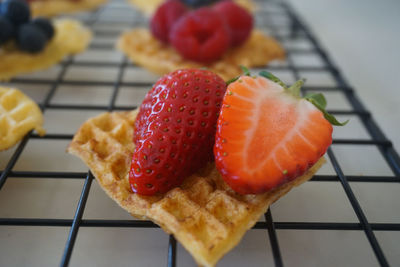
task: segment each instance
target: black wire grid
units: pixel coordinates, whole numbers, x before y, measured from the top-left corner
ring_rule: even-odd
[[[273,65],[267,68],[272,72],[281,71],[290,71],[296,79],[300,79],[300,72],[305,71],[315,73],[328,72],[333,78],[337,86],[320,85],[303,87],[303,91],[316,91],[337,92],[343,94],[352,106],[352,110],[330,110],[334,115],[354,116],[358,117],[372,139],[334,139],[332,144],[368,146],[375,146],[386,161],[392,172],[393,176],[368,176],[346,175],[335,154],[331,148],[327,151],[327,155],[336,173],[335,175],[317,175],[310,181],[321,181],[340,182],[359,221],[355,223],[321,222],[274,222],[270,209],[265,215],[265,222],[258,222],[253,228],[267,230],[274,260],[276,266],[284,266],[284,261],[281,256],[276,229],[307,230],[359,230],[364,232],[380,265],[389,266],[388,262],[380,245],[375,236],[373,231],[400,231],[400,223],[369,223],[357,199],[348,182],[399,183],[400,179],[400,159],[391,142],[386,138],[373,119],[371,114],[363,105],[357,97],[354,90],[345,80],[326,52],[308,28],[288,4],[280,1],[258,1],[259,9],[257,13],[257,27],[264,29],[286,46],[287,60],[283,65]],[[50,87],[45,98],[40,104],[43,112],[50,109],[67,110],[94,110],[98,111],[127,110],[136,107],[116,105],[116,99],[122,86],[131,88],[144,87],[150,88],[154,81],[136,82],[123,82],[123,76],[126,70],[139,68],[124,57],[120,62],[76,61],[74,57],[69,57],[60,64],[61,69],[55,79],[14,78],[10,83],[27,84],[33,84]],[[74,246],[80,227],[119,227],[154,228],[159,227],[149,221],[127,220],[82,219],[93,178],[91,172],[16,171],[12,170],[23,153],[26,145],[30,140],[40,138],[30,131],[23,139],[9,158],[5,168],[0,173],[0,190],[9,178],[28,178],[81,179],[85,180],[77,208],[73,219],[9,218],[0,218],[0,225],[23,226],[61,226],[70,228],[60,266],[68,266]],[[102,20],[101,14],[110,10],[117,12],[127,8],[126,3],[117,0],[91,13],[79,17],[86,25],[92,28],[96,38],[107,37],[117,38],[122,30],[97,29],[93,26],[102,25],[125,24],[126,28],[146,25],[146,21],[143,16],[133,10],[130,17]],[[113,89],[108,105],[96,105],[54,104],[50,102],[60,85],[77,86],[107,86]],[[72,81],[65,79],[66,71],[73,66],[82,66],[92,68],[112,67],[118,70],[117,79],[112,82],[93,80]],[[323,66],[300,66],[293,61],[292,57],[297,55],[306,56],[316,56],[323,62]],[[167,266],[177,266],[177,243],[171,234],[168,244]],[[110,43],[95,42],[89,47],[89,51],[113,51],[114,45]],[[311,49],[295,48],[285,45],[294,40],[305,40],[312,44]],[[54,140],[72,140],[72,134],[55,134],[49,133],[43,138]],[[289,22],[283,25],[278,22],[283,19]],[[281,33],[282,26],[287,30]]]

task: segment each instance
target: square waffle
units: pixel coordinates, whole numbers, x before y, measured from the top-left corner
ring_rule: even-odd
[[[26,135],[30,130],[35,129],[41,136],[45,134],[45,130],[42,128],[43,118],[41,111],[35,102],[34,102],[28,97],[20,91],[16,89],[0,87],[0,151],[10,148]]]
[[[81,0],[77,1],[71,0],[38,0],[30,3],[32,13],[34,17],[39,16],[43,16],[48,17],[55,16],[60,14],[71,13],[90,10],[98,7],[106,2],[108,0]]]
[[[66,56],[70,54],[76,54],[81,52],[86,49],[90,42],[92,37],[91,31],[77,21],[65,19],[59,19],[54,22],[55,30],[55,35],[42,52],[36,54],[32,54],[18,50],[15,46],[0,48],[0,81],[4,80],[8,80],[19,74],[25,73],[47,68],[55,64],[60,61]]]
[[[302,176],[269,192],[259,195],[240,195],[236,193],[225,183],[212,163],[197,173],[187,178],[181,186],[173,189],[166,193],[153,196],[143,196],[133,193],[130,188],[129,179],[129,172],[132,154],[135,147],[133,142],[134,124],[137,110],[128,112],[104,113],[85,122],[77,132],[68,148],[68,152],[81,158],[88,166],[105,192],[123,208],[136,217],[151,220],[157,224],[168,233],[173,234],[178,241],[190,252],[198,264],[202,266],[214,266],[220,258],[238,243],[245,233],[249,229],[255,224],[260,216],[267,211],[269,205],[288,192],[294,187],[310,179],[325,161],[323,157]]]
[[[240,65],[249,67],[265,66],[268,62],[278,59],[283,59],[285,55],[284,51],[280,44],[272,38],[267,36],[258,30],[254,30],[247,41],[241,46],[229,49],[220,60],[205,66],[201,64],[182,58],[171,46],[167,46],[156,40],[148,30],[143,28],[138,28],[123,34],[118,40],[117,47],[129,57],[134,62],[158,74],[162,75],[178,69],[207,67],[211,71],[219,75],[226,80],[239,75],[242,73]]]

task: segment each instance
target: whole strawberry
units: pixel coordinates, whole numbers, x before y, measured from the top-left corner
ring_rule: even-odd
[[[216,124],[221,104],[226,88],[225,82],[217,75],[207,70],[188,69],[175,71],[161,78],[147,94],[140,108],[135,125],[135,135],[134,139],[136,146],[132,159],[129,181],[134,192],[144,195],[152,195],[158,193],[164,193],[172,188],[180,185],[184,179],[213,159],[213,148]]]

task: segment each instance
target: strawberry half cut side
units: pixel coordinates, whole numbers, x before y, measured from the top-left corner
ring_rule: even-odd
[[[325,111],[326,101],[322,94],[310,94],[304,98],[300,98],[300,89],[304,82],[302,79],[290,87],[268,72],[261,72],[259,76],[242,76],[230,83],[226,92],[218,121],[214,151],[216,165],[224,180],[237,192],[243,194],[256,194],[265,192],[294,179],[303,174],[323,156],[332,141],[332,125],[345,125],[339,122],[331,115]]]

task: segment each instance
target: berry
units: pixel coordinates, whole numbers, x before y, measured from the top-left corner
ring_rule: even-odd
[[[46,44],[47,38],[46,39],[46,34],[37,26],[33,24],[25,24],[21,26],[20,27],[18,33],[17,39],[17,43],[19,47],[22,51],[26,51],[32,53],[37,53],[43,50]]]
[[[0,15],[2,15],[6,17],[11,22],[16,26],[26,23],[30,20],[30,12],[29,5],[23,0],[5,0],[0,6]]]
[[[225,96],[218,121],[214,151],[216,166],[223,178],[232,189],[241,194],[253,194],[262,193],[292,180],[301,175],[316,162],[326,151],[332,141],[332,125],[342,125],[331,115],[324,110],[326,102],[321,94],[314,94],[308,98],[299,98],[299,92],[303,81],[299,81],[293,86],[288,88],[263,77],[241,76],[239,80],[229,85]]]
[[[229,27],[231,35],[231,44],[234,46],[240,45],[247,40],[250,34],[253,27],[253,19],[250,13],[245,9],[241,7],[232,1],[226,0],[218,3],[214,5],[213,9],[219,13],[223,17],[227,23]]]
[[[31,23],[41,29],[46,36],[47,38],[47,40],[51,40],[53,37],[55,32],[54,28],[49,19],[45,18],[38,17],[38,18],[33,19]]]
[[[150,25],[151,30],[154,36],[159,40],[167,44],[169,40],[169,33],[173,25],[183,14],[187,12],[187,8],[178,0],[169,0],[159,6],[151,20]]]
[[[10,21],[6,18],[4,16],[0,16],[0,45],[4,44],[7,41],[11,39],[14,35],[14,27]]]
[[[205,7],[189,12],[179,19],[173,27],[170,33],[170,42],[175,48],[184,58],[204,63],[209,63],[218,59],[219,59],[228,48],[230,43],[230,37],[228,27],[224,21],[217,12]]]
[[[136,147],[132,159],[129,181],[133,191],[143,195],[152,195],[158,193],[164,193],[172,188],[180,185],[185,178],[204,166],[209,161],[213,159],[213,148],[215,133],[215,128],[222,99],[226,89],[226,84],[219,76],[207,70],[188,69],[184,70],[178,70],[166,75],[159,80],[147,94],[138,114],[135,125],[135,139]]]
[[[194,8],[197,8],[203,6],[210,5],[216,2],[218,0],[181,0],[183,3]]]

